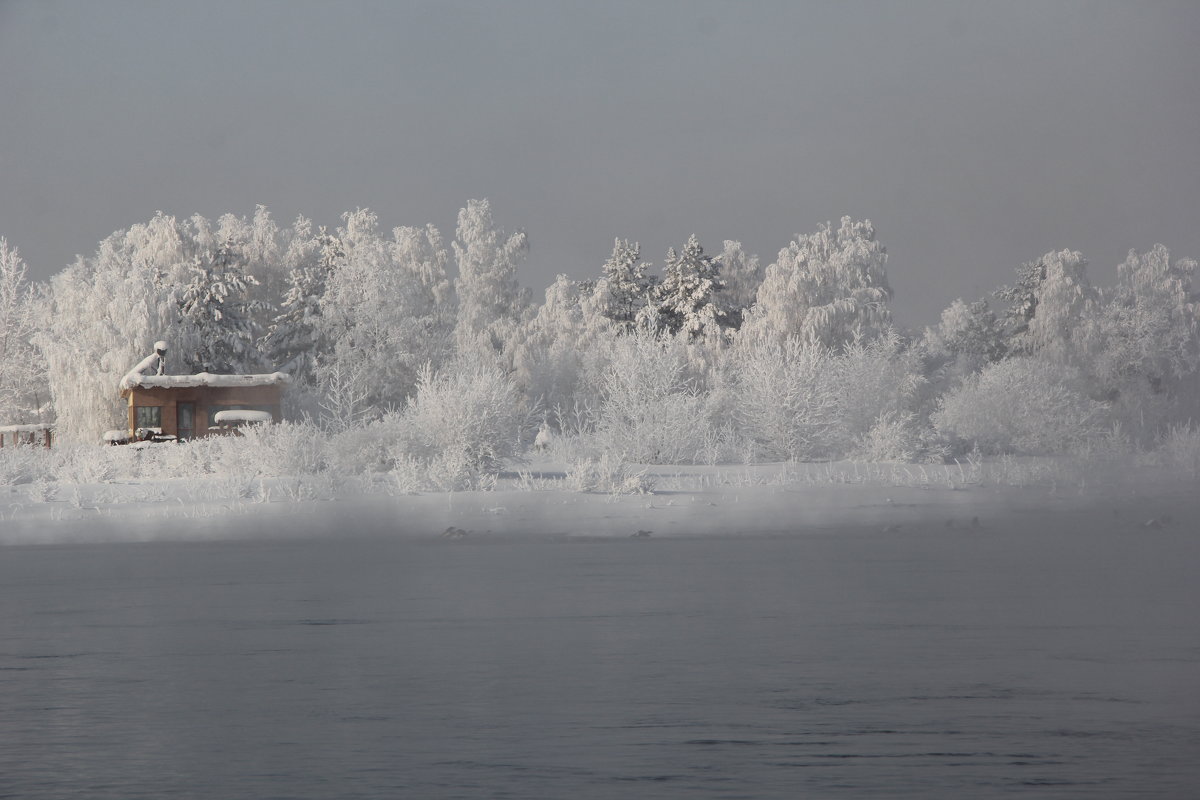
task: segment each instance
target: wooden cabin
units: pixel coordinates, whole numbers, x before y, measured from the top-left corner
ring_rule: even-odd
[[[121,382],[121,397],[127,400],[129,433],[131,438],[139,438],[138,430],[186,440],[212,434],[229,433],[230,424],[218,425],[215,418],[220,411],[266,411],[275,422],[281,421],[281,399],[283,390],[290,380],[285,373],[228,375],[202,373],[191,375],[147,375],[131,372]],[[250,418],[263,415],[224,414],[230,418]]]

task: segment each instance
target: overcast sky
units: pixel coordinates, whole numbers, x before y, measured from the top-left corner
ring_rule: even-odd
[[[520,279],[540,292],[556,273],[595,276],[617,236],[642,241],[643,256],[661,267],[664,251],[695,232],[710,253],[734,238],[769,264],[791,237],[846,214],[872,219],[887,250],[897,318],[906,325],[928,324],[957,295],[971,300],[1010,280],[1015,265],[1056,247],[1083,250],[1094,281],[1109,284],[1126,251],[1162,242],[1179,255],[1200,255],[1200,3],[1114,3],[618,2],[25,2],[0,1],[0,233],[18,247],[38,278],[95,249],[98,240],[154,214],[249,215],[260,202],[284,225],[301,213],[332,226],[346,209],[371,207],[385,227],[432,222],[450,237],[457,210],[471,197],[489,197],[501,226],[527,229],[534,247]]]

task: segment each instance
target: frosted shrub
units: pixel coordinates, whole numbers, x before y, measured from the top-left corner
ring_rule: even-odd
[[[974,444],[986,453],[1050,454],[1069,452],[1108,430],[1105,406],[1089,399],[1082,390],[1078,372],[1072,368],[1032,358],[1012,358],[990,366],[977,375],[970,376],[959,389],[944,397],[931,420],[940,434],[968,449]]]
[[[11,446],[0,449],[0,485],[16,485],[28,483],[48,477],[48,459],[43,448],[32,446]]]
[[[54,451],[51,460],[54,479],[66,483],[86,484],[91,483],[104,483],[112,480],[118,475],[118,461],[122,461],[125,454],[110,452],[119,448],[88,445],[69,445]]]
[[[851,454],[854,459],[873,462],[914,462],[926,452],[915,413],[902,414],[893,412],[886,412],[879,417],[869,431],[858,438]]]
[[[243,429],[243,445],[256,453],[260,473],[269,476],[284,476],[316,474],[326,467],[326,437],[314,424],[307,422],[295,423],[283,422],[278,424],[249,426]],[[230,437],[231,442],[239,437]]]
[[[389,467],[389,446],[396,441],[399,435],[396,422],[400,414],[390,413],[380,420],[331,434],[326,446],[329,469],[342,474],[356,474],[365,471],[386,471]]]
[[[1162,462],[1168,466],[1179,469],[1192,477],[1200,476],[1200,426],[1190,423],[1170,426],[1164,435],[1158,449]]]
[[[388,416],[379,428],[391,437],[389,452],[399,475],[411,474],[413,483],[436,489],[453,490],[477,486],[484,475],[498,471],[504,458],[510,455],[517,440],[524,416],[520,411],[519,396],[511,380],[495,365],[478,357],[461,360],[450,372],[434,373],[428,365],[420,373],[416,394],[402,414]]]
[[[889,425],[894,426],[896,421],[909,418],[917,409],[920,389],[925,380],[922,375],[919,353],[914,348],[908,348],[893,330],[869,341],[855,341],[834,359],[833,368],[837,402],[837,424],[835,448],[840,456],[853,451],[865,437],[884,435]],[[891,420],[881,430],[872,433],[882,420]],[[908,426],[915,429],[915,415]],[[891,435],[899,434],[902,428],[895,428]]]
[[[686,358],[677,344],[669,338],[661,338],[649,332],[640,331],[614,341],[611,361],[604,375],[603,386],[604,395],[593,441],[597,449],[639,463],[687,463],[694,460],[705,444],[704,400],[686,373]]]
[[[735,396],[734,417],[745,433],[756,443],[758,452],[765,458],[802,460],[822,457],[830,449],[837,423],[838,398],[832,376],[834,358],[824,347],[803,343],[799,337],[790,337],[784,342],[765,341],[746,347],[736,353],[734,371]]]
[[[647,494],[653,490],[653,481],[646,474],[646,469],[636,470],[619,458],[607,452],[594,459],[584,459],[576,462],[568,469],[565,480],[567,486],[575,491],[605,493],[614,495],[629,494]]]

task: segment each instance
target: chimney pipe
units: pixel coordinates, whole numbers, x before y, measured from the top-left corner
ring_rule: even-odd
[[[158,356],[157,375],[164,375],[165,371],[167,344],[165,341],[160,340],[155,342],[154,346],[156,355]]]

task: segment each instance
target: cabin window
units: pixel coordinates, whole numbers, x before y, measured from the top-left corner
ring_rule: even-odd
[[[162,422],[162,407],[158,406],[139,406],[135,408],[136,416],[135,428],[161,428]]]

